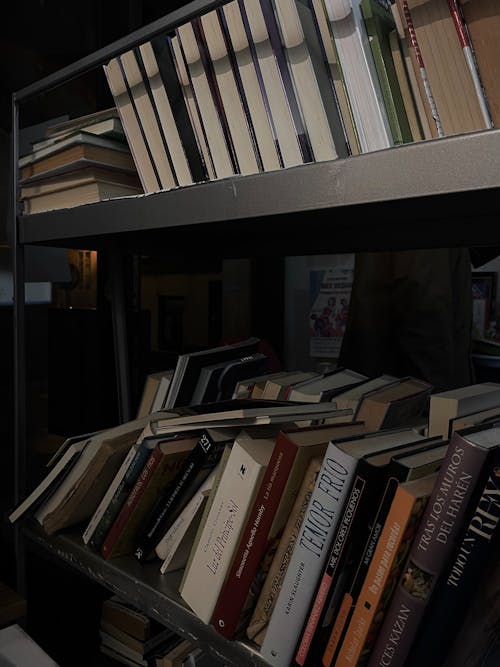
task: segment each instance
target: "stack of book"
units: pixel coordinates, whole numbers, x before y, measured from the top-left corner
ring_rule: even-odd
[[[492,74],[496,44],[493,27],[483,27],[481,17],[494,22],[491,0],[476,2],[474,11],[464,2],[463,11],[456,1],[381,0],[232,0],[110,60],[104,69],[146,193],[224,177],[271,171],[309,162],[332,160],[414,141],[493,127],[498,105],[498,87]],[[476,59],[467,20],[478,47]]]
[[[19,198],[25,215],[60,208],[68,208],[109,198],[139,194],[143,191],[119,116],[115,107],[49,126],[45,137],[33,143],[31,152],[19,158]]]

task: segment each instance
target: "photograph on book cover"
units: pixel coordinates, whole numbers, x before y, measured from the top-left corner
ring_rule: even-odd
[[[473,328],[473,337],[478,338],[485,338],[488,329],[492,314],[495,308],[497,272],[473,272],[472,277]]]
[[[309,323],[310,357],[338,357],[346,325],[353,279],[353,268],[340,266],[332,268],[314,269],[309,270],[309,290],[310,300]]]

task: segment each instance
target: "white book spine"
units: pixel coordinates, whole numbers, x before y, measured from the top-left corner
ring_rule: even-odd
[[[292,663],[295,650],[294,638],[298,639],[309,610],[316,587],[328,555],[331,542],[351,487],[356,468],[357,460],[340,450],[334,442],[330,442],[326,451],[308,507],[266,633],[260,653],[273,667],[287,667]]]
[[[189,571],[179,591],[185,601],[203,622],[209,623],[223,583],[249,512],[265,467],[250,456],[242,445],[235,441],[229,457],[197,547],[189,567]]]

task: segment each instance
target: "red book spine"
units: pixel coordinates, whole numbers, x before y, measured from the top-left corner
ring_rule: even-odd
[[[145,464],[120,511],[108,532],[101,547],[101,555],[106,559],[111,557],[113,550],[121,535],[129,519],[140,500],[147,487],[150,480],[153,476],[163,457],[163,453],[159,447],[155,447],[147,459]]]
[[[251,511],[230,569],[220,593],[210,622],[222,636],[232,639],[237,629],[239,619],[252,583],[268,545],[268,538],[271,527],[297,453],[297,448],[287,437],[282,431],[278,437],[268,466]]]

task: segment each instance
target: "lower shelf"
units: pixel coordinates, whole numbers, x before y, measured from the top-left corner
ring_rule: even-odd
[[[256,649],[242,641],[229,641],[220,636],[213,627],[202,622],[185,604],[178,592],[182,571],[162,575],[159,571],[158,563],[150,563],[142,564],[127,556],[106,561],[86,546],[82,541],[80,533],[66,533],[53,536],[48,536],[34,525],[24,525],[23,534],[27,541],[27,548],[34,548],[44,555],[81,573],[116,594],[131,602],[149,616],[157,620],[180,635],[198,642],[216,658],[229,667],[268,667],[268,663],[262,659]]]

